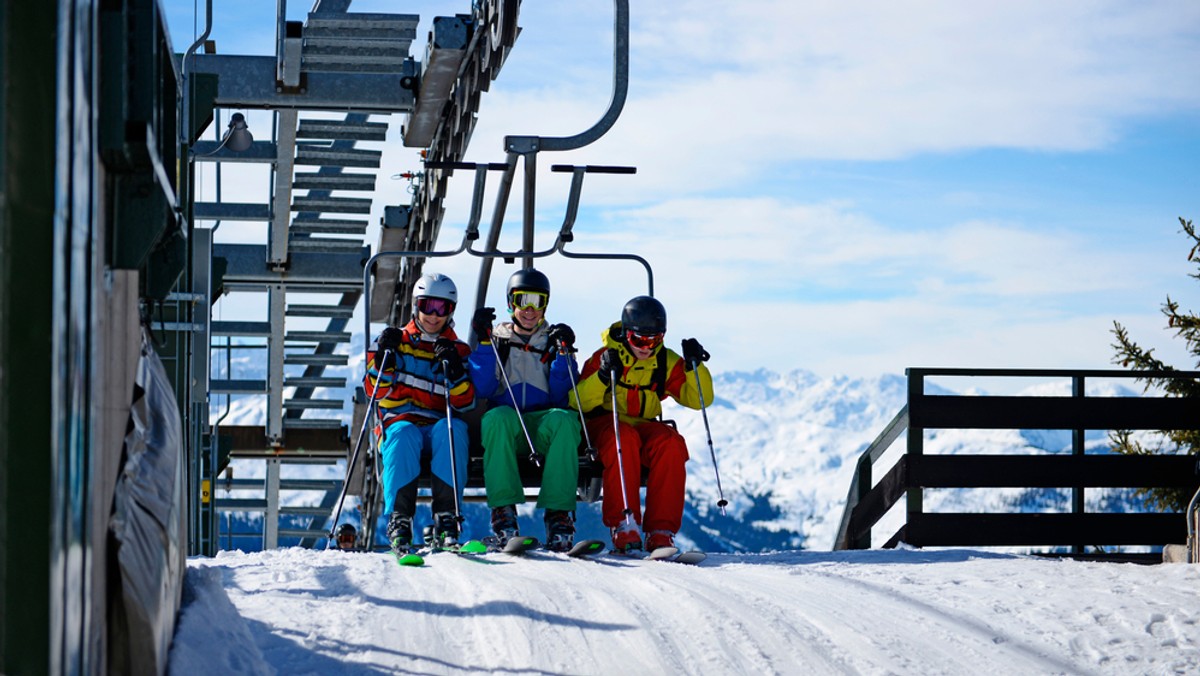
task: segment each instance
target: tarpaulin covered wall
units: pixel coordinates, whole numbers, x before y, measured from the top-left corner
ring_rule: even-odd
[[[125,441],[122,470],[115,492],[111,551],[119,571],[111,618],[111,666],[119,673],[164,673],[180,601],[186,560],[185,491],[181,417],[172,386],[160,360],[144,332],[131,413]]]

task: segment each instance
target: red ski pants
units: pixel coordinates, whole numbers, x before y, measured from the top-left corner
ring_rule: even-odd
[[[685,464],[689,456],[684,438],[671,426],[653,420],[634,425],[620,422],[621,463],[618,459],[612,416],[608,415],[591,419],[587,423],[589,434],[603,465],[603,523],[610,528],[622,522],[624,506],[621,488],[621,466],[625,473],[625,492],[634,520],[643,525],[643,531],[665,530],[675,533],[680,529],[685,497],[684,492],[686,476]],[[644,518],[642,514],[639,492],[642,467],[648,468]]]

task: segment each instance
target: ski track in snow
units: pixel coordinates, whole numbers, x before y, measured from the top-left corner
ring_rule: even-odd
[[[981,552],[874,551],[847,553],[796,552],[761,555],[713,555],[699,567],[605,555],[591,560],[538,551],[522,558],[496,554],[472,558],[443,553],[428,556],[426,567],[399,567],[390,555],[290,549],[248,554],[237,552],[189,561],[188,595],[170,658],[173,673],[213,673],[360,674],[397,673],[601,674],[626,673],[737,674],[1092,674],[1195,673],[1200,665],[1200,567],[1183,565],[1141,566],[1054,561]]]

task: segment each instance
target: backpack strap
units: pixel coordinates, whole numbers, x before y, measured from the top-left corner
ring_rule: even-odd
[[[493,344],[496,346],[501,365],[507,364],[507,360],[510,352],[513,347],[513,343],[510,338],[493,337]],[[528,344],[521,344],[517,349],[537,354],[542,362],[548,361],[548,355],[552,356],[555,351],[534,347]]]
[[[660,349],[656,357],[656,363],[651,375],[650,383],[646,385],[631,385],[619,380],[616,384],[625,389],[637,391],[648,389],[652,389],[661,401],[665,400],[666,394],[665,386],[667,373],[667,354],[665,349]]]

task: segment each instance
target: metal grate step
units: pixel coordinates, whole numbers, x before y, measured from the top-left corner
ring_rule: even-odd
[[[283,420],[284,428],[297,429],[337,429],[342,428],[345,424],[342,420],[333,419],[285,418]]]
[[[341,343],[346,343],[350,342],[351,336],[351,332],[325,331],[287,331],[284,336],[285,341],[292,342]]]
[[[294,237],[289,240],[289,250],[319,253],[336,253],[357,250],[363,243],[359,240],[306,237]]]
[[[283,384],[286,387],[316,387],[339,388],[344,387],[346,383],[346,378],[341,377],[323,376],[298,376],[296,377],[285,377]]]
[[[219,380],[210,380],[209,389],[209,394],[262,394],[268,391],[266,380],[251,380],[221,379]]]
[[[293,220],[290,232],[294,234],[332,234],[365,235],[368,223],[364,221],[345,219],[298,218]]]
[[[288,365],[307,365],[330,366],[343,366],[348,364],[349,355],[333,354],[287,354],[284,358],[284,363]]]
[[[281,477],[279,484],[280,490],[292,490],[329,491],[340,490],[343,481],[336,479],[313,479],[287,478]],[[220,478],[213,486],[219,490],[241,490],[262,492],[265,488],[265,479],[261,478],[227,479]]]
[[[298,144],[296,150],[295,165],[302,166],[332,166],[346,168],[352,167],[376,169],[380,167],[382,152],[377,150],[350,148],[335,148],[323,145],[305,144]]]
[[[266,204],[236,203],[226,202],[195,202],[193,209],[193,217],[195,221],[206,220],[239,221],[269,221],[271,217],[270,206]]]
[[[403,72],[409,53],[408,46],[398,41],[322,38],[307,41],[302,52],[301,70],[312,72],[341,72],[395,74]]]
[[[372,174],[323,173],[295,173],[292,185],[294,189],[317,190],[374,191],[376,183],[376,176]]]
[[[301,120],[298,125],[297,132],[297,139],[343,140],[364,141],[385,141],[388,124],[376,122],[350,122],[342,120]]]
[[[410,43],[415,38],[419,16],[414,14],[361,13],[341,12],[317,12],[308,14],[307,20],[304,26],[304,38],[306,44],[324,39],[335,38],[345,38],[369,40],[384,40],[402,43]]]
[[[308,410],[312,409],[339,410],[344,408],[345,402],[340,399],[319,399],[311,398],[299,399],[293,398],[283,402],[284,409],[291,410]]]
[[[271,324],[267,322],[239,321],[212,321],[210,325],[210,332],[212,336],[251,337],[269,337],[272,333]]]
[[[286,316],[303,317],[318,317],[341,318],[348,319],[352,317],[354,309],[353,307],[326,305],[304,304],[296,304],[287,306],[286,311]]]
[[[369,214],[372,202],[371,198],[346,198],[305,196],[305,197],[294,197],[291,208],[292,212],[317,212],[340,213]]]
[[[329,533],[325,530],[309,529],[278,528],[278,537],[283,538],[298,538],[304,540],[321,540],[328,537]],[[332,508],[326,508],[322,513],[315,515],[329,517],[332,511]]]

